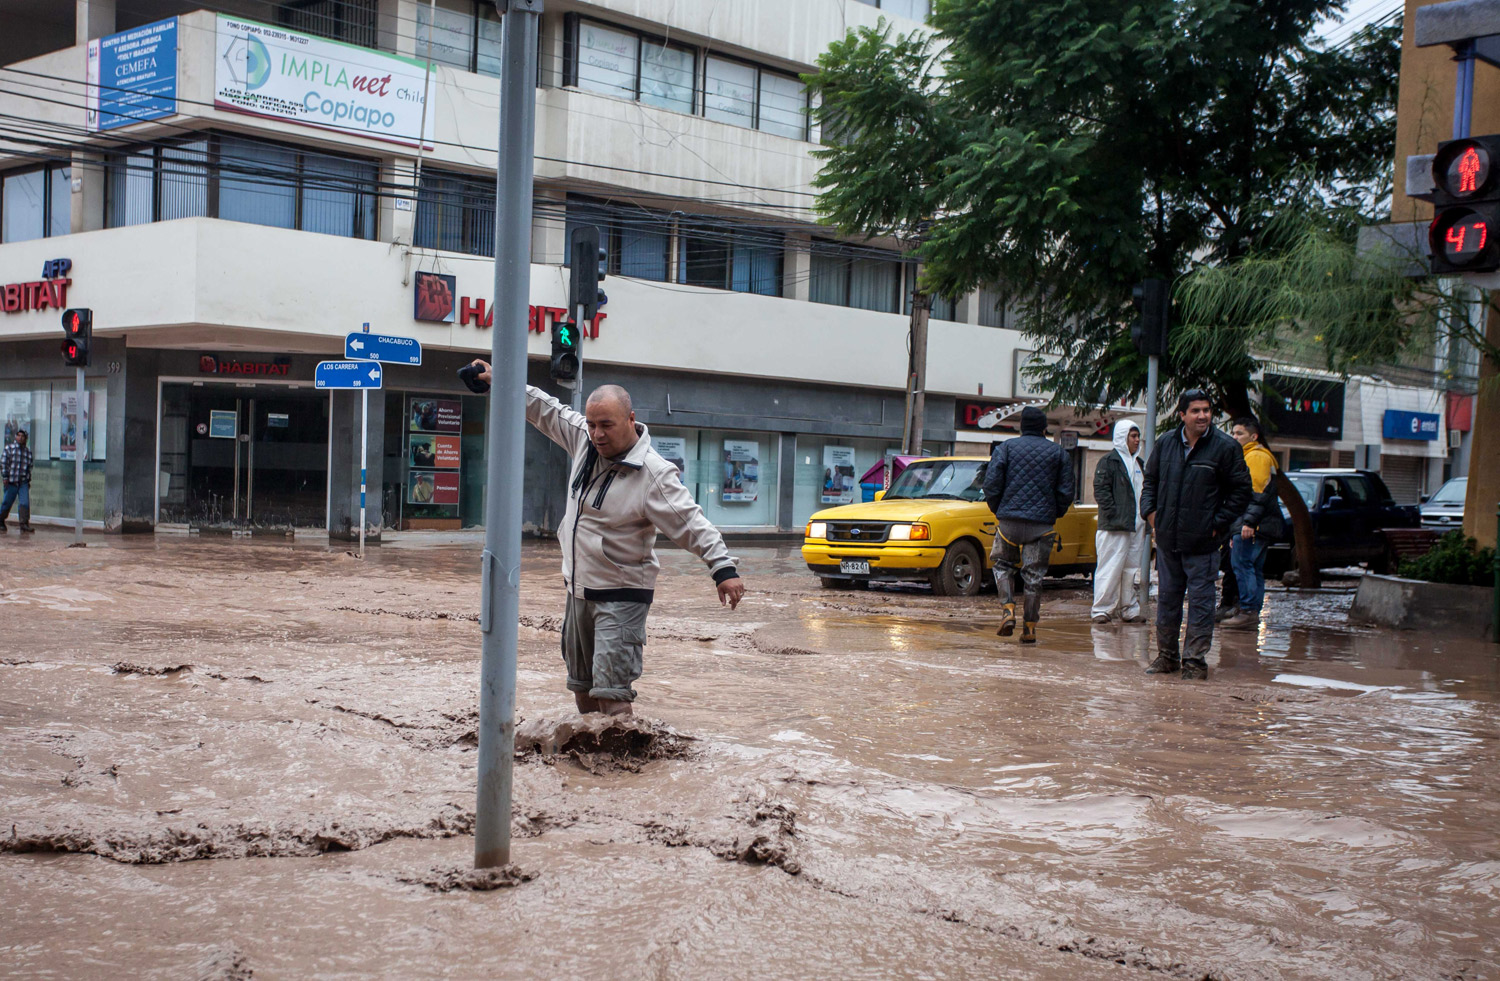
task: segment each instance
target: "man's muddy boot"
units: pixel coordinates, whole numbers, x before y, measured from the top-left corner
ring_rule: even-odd
[[[30,526],[29,522],[30,510],[29,506],[24,506],[19,508],[19,531],[27,533],[34,532],[34,528]]]
[[[633,716],[633,703],[625,700],[614,700],[598,698],[598,711],[611,716]]]
[[[1015,603],[1006,603],[1003,609],[1003,615],[1001,624],[997,631],[997,635],[1003,637],[1010,637],[1014,632],[1016,623],[1015,614]]]
[[[1240,615],[1241,610],[1238,604],[1223,604],[1217,607],[1215,613],[1215,622],[1221,622]]]
[[[1023,623],[1022,634],[1020,639],[1020,643],[1025,644],[1035,644],[1037,639],[1036,632],[1037,623],[1028,621]]]
[[[580,714],[586,714],[600,711],[599,705],[599,701],[585,692],[579,691],[574,691],[576,707]]]
[[[1181,677],[1185,680],[1207,680],[1208,674],[1206,662],[1202,660],[1189,659],[1182,662],[1181,671]]]
[[[8,532],[8,528],[6,521],[10,513],[10,509],[7,505],[3,510],[0,510],[0,533]]]
[[[1146,669],[1146,674],[1167,674],[1179,672],[1181,666],[1179,658],[1174,655],[1166,653],[1160,653],[1150,664]]]

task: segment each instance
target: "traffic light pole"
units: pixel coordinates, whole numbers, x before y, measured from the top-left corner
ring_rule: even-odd
[[[85,369],[80,365],[76,370],[75,433],[74,437],[75,477],[75,544],[83,544],[84,485],[84,460],[86,443],[85,432]]]
[[[571,401],[572,408],[581,414],[584,410],[583,364],[581,340],[585,330],[585,306],[580,302],[575,309],[578,334],[577,367]]]
[[[1147,405],[1146,430],[1143,434],[1146,450],[1146,459],[1148,463],[1155,447],[1158,421],[1158,412],[1159,356],[1151,354],[1148,358],[1148,373],[1146,399]],[[1149,605],[1150,600],[1152,541],[1152,536],[1149,530],[1143,544],[1143,554],[1141,558],[1141,598],[1143,605]]]
[[[486,539],[482,560],[481,630],[482,646],[475,835],[475,868],[501,866],[510,862],[520,570],[521,507],[525,432],[525,394],[532,210],[538,23],[544,0],[495,0],[502,18],[500,107],[496,193],[495,326],[492,332],[492,385],[488,419]]]

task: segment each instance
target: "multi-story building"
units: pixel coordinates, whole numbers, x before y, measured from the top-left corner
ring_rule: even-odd
[[[111,530],[289,524],[345,536],[357,532],[361,419],[358,393],[315,390],[315,364],[342,356],[345,333],[362,329],[417,338],[426,352],[421,367],[389,365],[368,407],[371,530],[465,527],[482,520],[486,413],[455,371],[491,348],[499,23],[488,0],[13,0],[0,9],[0,412],[8,431],[28,425],[37,457],[32,510],[40,518],[72,516],[75,454],[84,453],[85,517]],[[795,530],[814,509],[861,493],[847,485],[902,444],[912,267],[895,241],[842,241],[814,220],[817,132],[800,77],[845,30],[887,18],[897,31],[921,30],[928,0],[727,0],[717,3],[551,0],[542,18],[538,65],[530,321],[531,382],[547,387],[548,327],[566,308],[570,231],[594,224],[606,244],[608,301],[583,342],[585,384],[620,382],[633,392],[637,414],[715,522],[733,531]],[[1033,355],[997,289],[933,302],[923,445],[930,451],[987,452],[992,412],[1034,397],[1021,370]],[[564,457],[534,433],[528,437],[525,522],[549,531],[563,511]],[[1073,451],[1083,501],[1117,407],[1052,413]],[[96,338],[82,406],[58,350],[62,307],[92,308]]]
[[[37,452],[33,510],[39,517],[72,515],[74,453],[85,453],[85,516],[109,529],[289,523],[345,535],[357,530],[359,393],[315,390],[315,364],[342,356],[345,333],[362,329],[417,338],[426,352],[421,367],[390,366],[369,404],[369,487],[384,529],[475,525],[484,511],[484,403],[461,387],[455,370],[490,348],[500,24],[490,3],[468,0],[219,0],[209,7],[169,0],[19,0],[0,14],[0,380],[0,411],[9,427],[29,425]],[[607,303],[583,342],[585,383],[621,382],[633,393],[637,413],[716,523],[739,530],[795,530],[814,509],[860,492],[845,485],[901,445],[912,268],[894,242],[840,242],[814,221],[817,134],[800,77],[846,29],[887,17],[898,31],[920,30],[927,0],[761,0],[704,4],[554,0],[543,14],[539,54],[530,324],[531,382],[546,386],[547,327],[566,308],[566,247],[573,226],[599,226],[608,252]],[[998,294],[989,291],[933,305],[925,448],[985,448],[994,434],[968,419],[1019,397],[1018,365],[1029,355]],[[562,514],[563,457],[533,433],[528,444],[526,523],[544,531]],[[82,414],[58,350],[61,306],[93,309],[95,338]]]

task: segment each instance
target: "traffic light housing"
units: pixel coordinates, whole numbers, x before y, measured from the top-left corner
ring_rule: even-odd
[[[606,276],[605,270],[607,254],[600,244],[600,232],[595,226],[580,226],[574,229],[571,245],[569,308],[570,316],[577,316],[579,307],[583,307],[583,319],[590,321],[597,315],[598,309],[608,299],[598,285]]]
[[[579,351],[580,334],[578,324],[571,319],[565,321],[553,321],[551,330],[552,350],[550,365],[550,373],[553,380],[559,382],[576,382],[580,362]]]
[[[1132,341],[1142,355],[1164,357],[1169,353],[1170,288],[1167,280],[1154,278],[1145,280],[1133,287],[1133,302],[1139,317],[1130,332]]]
[[[1433,273],[1483,272],[1500,269],[1500,134],[1441,142],[1432,164],[1435,216],[1429,228]]]
[[[87,367],[90,362],[90,351],[92,327],[92,310],[85,308],[72,308],[64,311],[62,318],[64,337],[61,348],[65,363],[70,366]]]

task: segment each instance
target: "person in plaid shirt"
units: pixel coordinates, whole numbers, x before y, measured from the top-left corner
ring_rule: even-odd
[[[19,500],[20,532],[30,532],[34,530],[29,523],[30,512],[29,489],[32,473],[34,456],[29,446],[29,434],[25,428],[16,430],[14,441],[5,447],[0,457],[0,477],[3,481],[3,499],[0,503],[0,532],[8,531],[5,521],[13,505]]]

